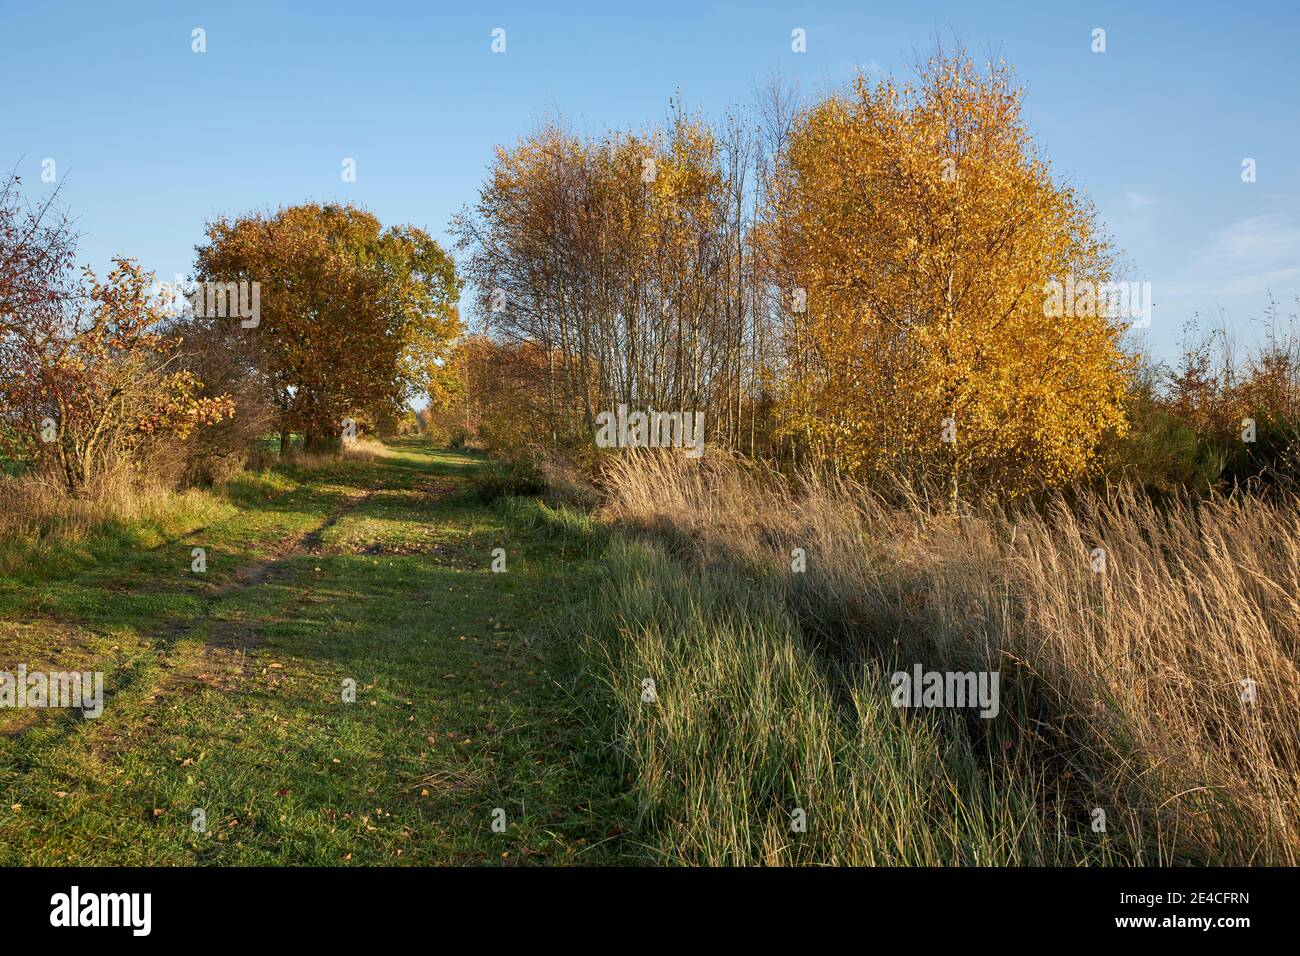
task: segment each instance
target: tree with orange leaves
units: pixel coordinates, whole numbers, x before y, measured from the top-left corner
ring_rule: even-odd
[[[1128,364],[1118,345],[1122,327],[1104,304],[1055,317],[1045,303],[1052,280],[1105,285],[1115,266],[1086,199],[1053,181],[1048,164],[1034,150],[1021,114],[1021,95],[1007,66],[995,63],[982,73],[960,52],[931,59],[914,84],[858,80],[850,94],[826,98],[801,115],[777,161],[767,218],[760,231],[774,281],[787,296],[784,317],[785,369],[779,382],[783,428],[826,458],[855,474],[899,475],[942,480],[954,506],[961,491],[977,485],[1010,496],[1063,483],[1087,470],[1101,436],[1125,429],[1122,407]]]
[[[0,453],[42,465],[66,491],[77,496],[88,492],[97,478],[119,464],[142,465],[157,442],[185,440],[196,428],[219,421],[234,412],[229,396],[199,397],[202,385],[190,371],[178,367],[180,340],[164,331],[171,317],[166,304],[152,293],[152,278],[129,259],[117,259],[105,282],[99,281],[88,267],[81,288],[32,305],[17,314],[5,342],[7,360],[0,378],[0,410],[6,426],[0,430]]]
[[[257,325],[247,330],[258,375],[278,406],[282,450],[286,449],[291,431],[304,433],[308,447],[329,442],[340,434],[343,418],[363,411],[375,418],[400,415],[408,400],[427,392],[460,328],[458,305],[460,286],[453,261],[425,231],[411,226],[384,228],[373,214],[352,205],[304,204],[282,208],[271,215],[252,214],[233,219],[219,218],[207,225],[208,241],[197,249],[197,274],[201,280],[260,283],[260,313]]]

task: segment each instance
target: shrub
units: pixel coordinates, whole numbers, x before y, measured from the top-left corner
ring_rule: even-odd
[[[473,480],[475,490],[482,503],[489,504],[503,497],[534,496],[542,493],[547,489],[539,468],[525,456],[506,459],[495,459],[477,473]]]

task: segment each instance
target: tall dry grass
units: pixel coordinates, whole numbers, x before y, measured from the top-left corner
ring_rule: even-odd
[[[999,670],[1003,710],[995,720],[966,719],[959,735],[975,748],[967,768],[977,776],[955,788],[970,793],[987,786],[999,815],[1023,803],[1001,795],[1030,794],[1033,806],[1017,823],[997,823],[1020,848],[1028,829],[1043,833],[1038,850],[1016,850],[1012,862],[1063,862],[1089,841],[1095,808],[1106,811],[1106,862],[1296,865],[1300,851],[1300,502],[1237,496],[1156,506],[1130,490],[1056,501],[1036,512],[988,508],[954,517],[913,494],[884,498],[850,482],[808,475],[792,482],[717,455],[693,462],[677,455],[647,453],[616,458],[607,467],[608,515],[618,522],[656,531],[693,569],[690,586],[729,577],[751,591],[777,594],[797,625],[800,640],[841,673],[859,665],[874,669]],[[677,772],[679,788],[701,773],[699,742],[693,769],[667,762],[663,746],[641,754],[660,774]],[[820,695],[863,713],[859,686]],[[795,547],[807,550],[807,573],[790,570]],[[717,750],[718,773],[747,771]],[[914,828],[952,827],[938,817],[911,821]],[[1078,850],[1077,862],[1099,860],[1090,850]],[[877,680],[869,706],[888,690]],[[645,745],[645,735],[631,732],[632,749]],[[628,622],[622,633],[635,639],[639,624]],[[903,727],[925,719],[899,713]],[[735,845],[718,858],[735,862]],[[716,640],[706,629],[696,640]],[[766,680],[760,668],[748,680]]]
[[[0,571],[13,570],[11,564],[32,559],[32,548],[44,543],[76,541],[109,524],[125,525],[145,521],[162,521],[175,512],[197,513],[211,509],[213,498],[200,489],[177,489],[179,469],[172,460],[152,463],[147,467],[124,461],[98,475],[80,496],[69,495],[57,478],[34,470],[15,475],[0,474]],[[331,467],[343,461],[370,462],[389,453],[387,447],[377,440],[364,437],[348,447],[331,452],[293,454],[285,461],[262,454],[250,456],[247,463],[249,471],[261,471],[273,467],[307,471]]]
[[[61,485],[38,474],[29,473],[12,476],[0,476],[0,539],[51,536],[69,540],[79,538],[96,527],[113,520],[127,521],[139,518],[155,511],[172,491],[167,483],[138,474],[133,469],[121,468],[99,475],[82,496],[70,496]]]

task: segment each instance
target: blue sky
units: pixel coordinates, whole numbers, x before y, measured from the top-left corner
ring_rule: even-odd
[[[1155,306],[1149,341],[1157,356],[1173,355],[1185,319],[1225,310],[1243,341],[1255,341],[1268,290],[1292,313],[1300,285],[1300,3],[1050,3],[700,2],[616,3],[256,2],[0,2],[0,82],[6,93],[0,125],[0,164],[18,167],[33,197],[41,195],[41,160],[54,158],[64,200],[78,220],[81,259],[100,269],[114,253],[132,255],[164,279],[189,271],[206,219],[306,200],[348,200],[364,204],[386,223],[413,222],[443,238],[451,215],[475,196],[496,144],[509,143],[547,113],[561,113],[581,128],[636,127],[661,117],[678,89],[688,106],[715,115],[750,98],[755,86],[776,69],[809,92],[846,82],[858,67],[902,73],[915,55],[956,36],[981,57],[990,51],[1012,62],[1026,85],[1030,126],[1058,175],[1087,191],[1131,266],[1131,278],[1152,282]],[[340,181],[343,158],[357,160],[357,182]],[[207,53],[191,52],[191,30],[206,30]],[[806,29],[807,53],[791,52],[790,33]],[[506,30],[506,53],[491,53],[491,30]],[[1241,162],[1256,159],[1257,182],[1241,182]],[[1091,52],[1092,30],[1106,29],[1106,53]]]

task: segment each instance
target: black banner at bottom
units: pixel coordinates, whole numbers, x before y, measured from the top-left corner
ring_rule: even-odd
[[[1064,939],[1135,936],[1185,940],[1193,934],[1231,946],[1238,934],[1263,929],[1278,932],[1292,922],[1281,910],[1295,871],[1274,869],[968,869],[937,870],[864,869],[708,870],[628,869],[65,869],[0,869],[0,892],[13,940],[36,934],[77,934],[80,942],[112,937],[128,943],[188,941],[221,942],[283,936],[296,942],[340,942],[353,934],[400,938],[435,924],[498,935],[565,923],[585,936],[598,927],[648,930],[679,924],[683,920],[733,939],[750,928],[766,934],[776,922],[843,933],[846,916],[860,933],[908,928],[928,941],[975,940],[995,927],[1001,940],[1048,931]]]

